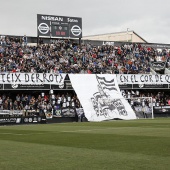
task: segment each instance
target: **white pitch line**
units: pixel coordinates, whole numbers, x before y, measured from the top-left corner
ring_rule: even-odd
[[[80,130],[66,131],[49,131],[42,133],[24,133],[26,134],[22,133],[24,134],[17,133],[19,134],[15,133],[0,133],[1,136],[1,134],[4,135],[2,134],[17,135],[36,135],[49,134],[47,133],[51,134],[55,133],[53,134],[58,133],[71,133],[82,132],[86,132],[101,131],[108,130],[111,129],[109,130],[123,129],[128,127],[113,127],[111,128],[102,128],[94,129]]]
[[[2,134],[7,135],[5,134],[14,135],[32,135],[43,134],[45,133],[27,133],[23,134],[13,133],[0,133],[0,135],[4,135]]]
[[[100,130],[98,131],[103,130],[114,129],[116,128],[103,128],[101,129],[93,129],[85,130],[81,130],[67,131],[60,131],[63,132],[85,132],[88,131],[86,132],[90,131],[88,132],[92,131],[96,131]]]
[[[20,136],[25,135],[34,135],[43,134],[45,133],[27,133],[25,134],[11,134],[14,135],[20,135],[18,136],[22,135]]]
[[[0,135],[3,134],[1,135],[5,134],[9,134],[12,135],[14,133],[0,133]]]

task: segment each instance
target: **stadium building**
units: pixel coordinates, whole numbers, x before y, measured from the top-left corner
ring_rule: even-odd
[[[149,43],[136,33],[134,31],[130,31],[90,36],[84,36],[82,42],[82,19],[77,17],[69,17],[37,14],[37,37],[28,37],[25,35],[21,37],[2,35],[0,37],[0,124],[47,123],[77,121],[100,121],[116,119],[127,120],[141,118],[168,117],[170,113],[170,97],[169,90],[170,76],[164,74],[165,70],[170,68],[170,56],[170,44],[154,44]],[[62,23],[55,22],[59,17]],[[33,46],[29,44],[37,44]],[[162,93],[159,92],[162,88]]]
[[[122,32],[117,32],[111,33],[101,34],[93,35],[85,36],[84,35],[83,40],[95,40],[110,41],[126,42],[130,42],[134,43],[132,42],[142,43],[146,43],[148,42],[134,31],[124,31]]]

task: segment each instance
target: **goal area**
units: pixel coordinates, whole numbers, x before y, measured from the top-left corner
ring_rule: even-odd
[[[105,97],[107,96],[101,97],[101,96],[99,97],[91,98],[91,101],[97,117],[103,116],[106,118],[115,118],[128,115],[124,105],[126,103],[122,102],[126,100],[130,105],[136,115],[137,119],[152,118],[154,118],[153,111],[152,97],[142,97],[124,98],[116,98],[112,99],[111,97]],[[117,113],[115,112],[116,110],[117,112]],[[93,114],[92,116],[94,116]]]
[[[152,118],[153,120],[154,116],[153,109],[153,104],[152,97],[133,97],[131,98],[125,98],[129,103],[134,111],[136,115],[137,119],[141,119]]]

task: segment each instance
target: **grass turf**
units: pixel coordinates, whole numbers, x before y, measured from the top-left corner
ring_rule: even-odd
[[[105,169],[122,170],[170,170],[170,119],[147,119],[145,120],[121,121],[112,121],[96,123],[74,123],[56,124],[36,125],[6,126],[0,127],[0,170],[23,170],[27,169],[34,170],[52,170],[61,169],[81,170],[94,169],[101,170]]]

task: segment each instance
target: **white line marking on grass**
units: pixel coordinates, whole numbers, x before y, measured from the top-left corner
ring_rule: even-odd
[[[0,133],[0,135],[3,134],[1,135],[5,134],[4,135],[8,134],[12,135],[14,133]]]
[[[21,127],[32,126],[40,126],[38,125],[42,126],[40,125],[46,125],[44,126],[49,125],[53,126],[54,124],[54,126],[58,125],[67,124],[71,124],[69,125],[79,123],[77,122],[64,122],[62,123],[50,123],[42,124],[38,123],[36,124],[20,124],[6,125],[0,125],[0,129],[1,128],[5,127],[3,128],[10,127],[19,127],[23,126]]]
[[[42,133],[2,133],[4,132],[0,133],[0,135],[13,135],[20,136],[25,135],[23,136],[28,135],[38,135],[49,134],[64,133],[72,133],[81,132],[85,132],[98,131],[98,130],[101,131],[102,130],[113,129],[115,128],[106,128],[102,129],[96,129],[82,130],[67,131],[55,131],[51,132],[49,131]]]
[[[0,135],[4,135],[2,134],[7,135],[22,135],[20,136],[25,135],[33,135],[46,134],[44,133],[27,133],[23,134],[19,133],[21,134],[17,133],[0,133]]]
[[[81,130],[67,131],[60,131],[63,132],[85,132],[88,131],[86,132],[90,131],[88,132],[92,131],[96,131],[100,130],[98,131],[103,130],[114,129],[116,128],[103,128],[101,129],[93,129],[85,130]]]
[[[37,135],[46,134],[44,133],[27,133],[23,134],[12,134],[15,135]]]

